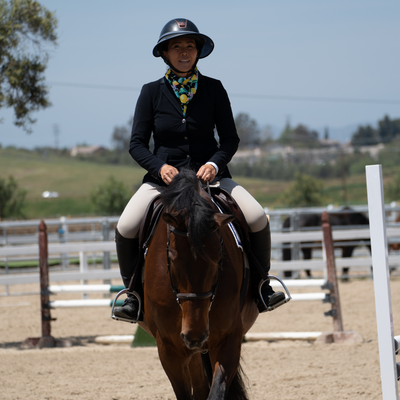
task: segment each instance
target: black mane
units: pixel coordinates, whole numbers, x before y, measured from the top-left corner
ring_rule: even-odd
[[[178,175],[176,175],[170,185],[165,188],[161,195],[161,199],[168,212],[180,213],[187,221],[187,229],[192,247],[195,253],[200,255],[203,250],[202,238],[212,232],[215,228],[215,222],[213,217],[215,210],[211,204],[199,194],[201,188],[201,184],[194,171],[189,169],[182,169]]]

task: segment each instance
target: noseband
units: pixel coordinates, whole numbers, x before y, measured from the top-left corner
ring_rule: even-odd
[[[208,311],[210,311],[212,305],[215,298],[217,288],[219,280],[219,267],[218,270],[218,275],[217,280],[209,292],[201,293],[179,293],[176,287],[173,282],[170,269],[171,265],[171,260],[169,254],[170,237],[170,233],[174,233],[176,235],[184,237],[189,238],[189,233],[178,229],[173,226],[168,224],[167,227],[168,235],[167,248],[166,246],[167,256],[167,263],[168,271],[170,278],[171,287],[177,302],[182,310],[181,300],[193,300],[197,299],[202,300],[207,299],[211,297],[210,305]],[[220,236],[221,250],[223,250],[223,240]],[[222,262],[222,257],[218,263],[220,268]]]

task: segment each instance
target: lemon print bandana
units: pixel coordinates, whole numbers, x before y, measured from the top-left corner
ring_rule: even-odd
[[[180,101],[183,115],[186,115],[188,105],[190,101],[193,97],[197,90],[198,82],[198,70],[196,67],[194,73],[189,77],[183,77],[181,78],[175,75],[173,71],[170,68],[165,75],[165,79],[166,78],[170,84],[174,92]]]

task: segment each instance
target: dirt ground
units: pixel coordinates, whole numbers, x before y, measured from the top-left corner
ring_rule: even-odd
[[[0,297],[0,398],[6,400],[26,399],[55,400],[81,399],[106,400],[166,400],[175,398],[168,380],[161,367],[155,347],[133,348],[128,344],[101,345],[94,342],[95,337],[105,335],[133,335],[137,326],[111,320],[109,307],[52,310],[52,335],[57,339],[70,339],[75,344],[69,348],[35,349],[22,349],[21,344],[27,337],[37,337],[41,336],[39,295],[32,295]],[[261,341],[244,343],[242,353],[243,357],[242,366],[247,376],[249,396],[253,400],[277,399],[282,400],[334,400],[352,399],[374,400],[382,398],[373,281],[366,279],[355,279],[339,285],[344,327],[345,331],[354,331],[363,336],[363,343],[353,344],[324,344],[300,341]],[[332,331],[332,318],[323,316],[330,309],[330,305],[317,301],[291,302],[277,310],[260,316],[251,332],[277,332]],[[400,334],[400,295],[400,277],[394,277],[391,281],[394,327],[394,333]],[[35,284],[10,287],[12,292],[39,291]],[[81,295],[64,295],[57,295],[57,299],[80,298]],[[91,295],[92,299],[102,295]]]

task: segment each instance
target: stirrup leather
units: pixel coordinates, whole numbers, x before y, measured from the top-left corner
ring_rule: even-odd
[[[261,280],[258,287],[259,295],[260,298],[264,305],[266,309],[265,311],[272,311],[286,303],[290,301],[292,298],[289,291],[284,283],[281,279],[277,277],[272,275],[268,275],[267,279]],[[263,284],[270,281],[270,279],[274,279],[278,281],[282,286],[286,292],[285,299],[271,306],[267,306],[262,296],[261,291]]]
[[[140,295],[135,291],[129,291],[129,289],[124,289],[117,293],[117,294],[112,304],[111,317],[111,318],[116,320],[118,321],[122,321],[132,323],[136,323],[140,320],[140,316],[142,308],[142,301]],[[138,301],[139,305],[138,309],[138,313],[136,317],[136,319],[130,319],[117,316],[114,313],[114,309],[116,305],[117,300],[122,294],[132,295],[136,297]]]

